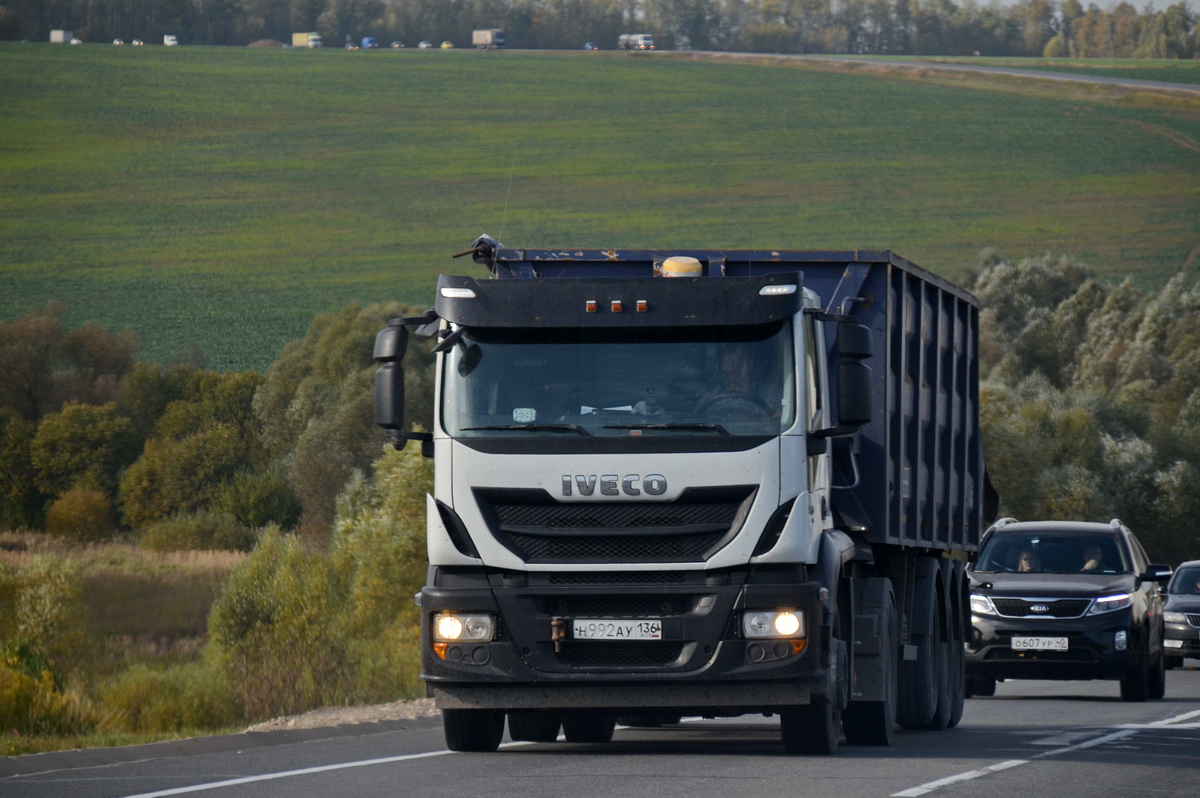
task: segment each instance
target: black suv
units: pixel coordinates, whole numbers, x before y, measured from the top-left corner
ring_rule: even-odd
[[[1151,564],[1134,534],[1116,518],[1108,524],[1060,521],[1022,522],[1004,518],[985,532],[977,557],[969,570],[972,632],[966,645],[967,657],[968,695],[994,695],[997,679],[1120,679],[1122,698],[1131,702],[1163,697],[1165,692],[1163,602],[1161,584],[1171,578],[1170,566]]]

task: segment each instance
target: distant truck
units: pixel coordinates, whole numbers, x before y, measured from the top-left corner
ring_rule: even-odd
[[[322,47],[323,43],[322,36],[316,32],[298,32],[292,34],[292,48],[299,48],[316,49]]]
[[[418,598],[422,620],[422,677],[441,712],[450,750],[493,751],[507,722],[512,740],[546,742],[607,743],[617,722],[656,726],[690,716],[777,715],[785,751],[830,754],[838,744],[888,745],[895,727],[936,730],[957,726],[964,708],[968,605],[965,566],[995,508],[986,481],[979,421],[978,306],[972,295],[889,251],[524,249],[480,237],[468,252],[494,279],[442,275],[434,309],[419,317],[392,320],[376,339],[375,419],[398,446],[413,438],[435,459],[434,493],[427,500],[428,576]],[[408,432],[403,417],[406,326],[436,338],[437,389],[431,432]]]
[[[163,36],[163,44],[166,46],[177,46],[178,44],[177,35],[168,34]]]
[[[618,49],[627,50],[651,50],[655,49],[652,35],[648,34],[620,34],[618,41]]]
[[[473,31],[472,39],[473,46],[478,49],[497,49],[504,48],[506,43],[506,36],[504,31],[500,29],[478,29]]]
[[[50,43],[69,43],[74,37],[73,31],[59,29],[50,30],[49,39]]]

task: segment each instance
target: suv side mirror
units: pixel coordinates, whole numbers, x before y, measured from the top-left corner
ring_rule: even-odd
[[[1138,582],[1152,582],[1165,583],[1169,581],[1173,574],[1173,570],[1170,565],[1156,564],[1150,564],[1145,573],[1138,576]]]

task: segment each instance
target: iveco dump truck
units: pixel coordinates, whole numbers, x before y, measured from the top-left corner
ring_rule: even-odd
[[[688,716],[723,717],[757,714],[779,718],[783,747],[791,753],[830,753],[839,743],[887,745],[895,728],[943,729],[959,723],[964,701],[964,641],[969,619],[964,567],[984,525],[985,473],[978,421],[977,304],[971,295],[888,251],[662,251],[509,249],[484,236],[467,253],[491,275],[439,277],[435,309],[420,317],[393,320],[376,338],[375,420],[399,447],[415,438],[435,461],[435,492],[427,498],[428,576],[420,593],[422,677],[443,714],[446,742],[451,750],[496,750],[506,724],[513,740],[607,743],[617,723],[658,725]],[[436,406],[430,432],[409,432],[403,418],[403,359],[410,327],[436,339]]]

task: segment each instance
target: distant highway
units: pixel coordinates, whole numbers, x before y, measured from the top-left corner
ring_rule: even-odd
[[[1067,82],[1095,83],[1181,92],[1194,95],[1200,94],[1200,85],[1085,74],[1057,72],[980,64],[949,63],[885,59],[830,55],[799,55],[791,57],[819,61],[831,61],[905,68],[917,70],[935,70],[986,73],[1028,78],[1035,78]]]
[[[993,698],[970,699],[960,727],[944,732],[897,732],[892,747],[842,747],[830,757],[786,756],[775,719],[687,720],[678,726],[654,729],[618,728],[612,744],[508,744],[493,755],[447,752],[437,718],[321,730],[248,734],[121,749],[102,749],[0,761],[0,794],[8,798],[166,798],[185,794],[202,798],[396,798],[484,796],[488,798],[630,798],[768,798],[803,795],[807,798],[977,798],[982,795],[1124,798],[1146,795],[1192,798],[1200,787],[1200,669],[1167,671],[1167,698],[1143,703],[1121,702],[1117,682],[1005,682]]]

